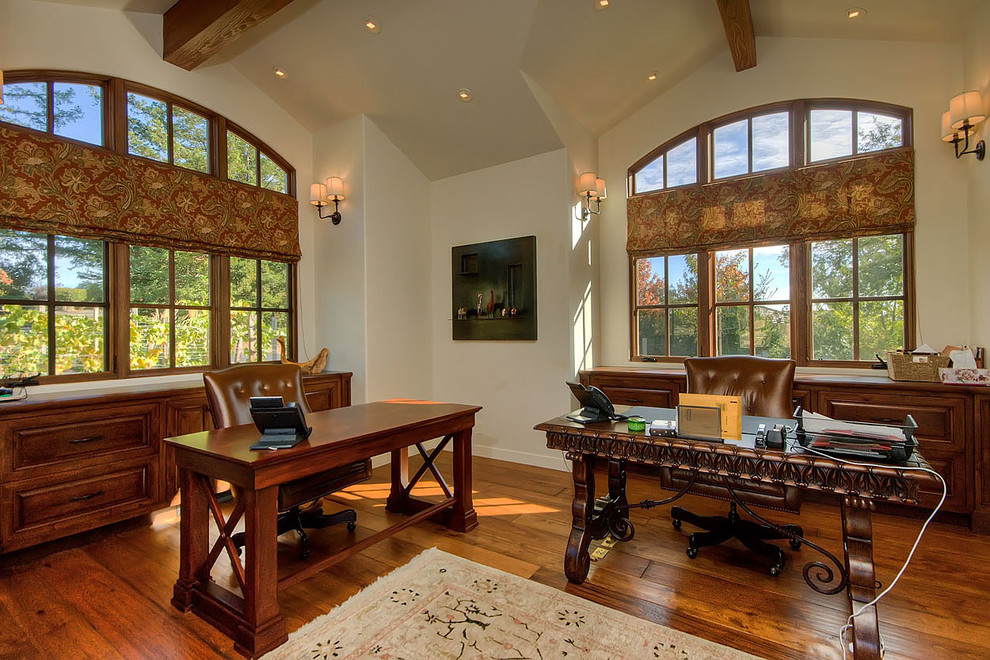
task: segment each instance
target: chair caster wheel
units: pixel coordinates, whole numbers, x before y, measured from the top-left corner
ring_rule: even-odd
[[[773,577],[777,577],[780,573],[782,569],[781,565],[774,564],[769,567],[769,575]]]
[[[799,540],[795,539],[789,539],[789,543],[791,548],[794,550],[798,550],[801,548],[802,544],[803,543]]]
[[[680,529],[682,524],[681,520],[674,518],[676,519],[672,519],[672,525],[674,529]]]
[[[698,548],[688,547],[686,551],[687,556],[691,559],[695,559],[698,555]]]
[[[356,523],[352,521],[347,523],[346,524],[346,529],[350,532],[354,532],[356,529]]]

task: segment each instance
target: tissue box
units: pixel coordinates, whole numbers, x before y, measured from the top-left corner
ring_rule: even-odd
[[[990,386],[990,369],[968,369],[946,368],[939,368],[939,375],[942,383],[953,384]]]
[[[938,354],[915,354],[908,352],[887,351],[888,377],[896,381],[932,382],[940,382],[939,369],[948,367],[950,360],[949,356]]]

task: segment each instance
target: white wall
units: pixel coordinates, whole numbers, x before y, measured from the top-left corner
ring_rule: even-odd
[[[301,202],[300,234],[303,256],[300,266],[300,314],[304,341],[299,344],[303,360],[315,354],[320,348],[315,342],[314,285],[314,227],[308,205],[308,185],[312,181],[313,139],[311,134],[229,64],[205,66],[190,73],[163,61],[161,57],[161,16],[50,3],[0,0],[0,69],[56,69],[104,74],[147,84],[179,95],[227,117],[255,135],[283,156],[296,170]],[[90,389],[120,385],[115,380],[72,385],[46,386],[31,391],[82,388]],[[198,375],[167,378],[181,381],[200,380]],[[331,356],[330,367],[336,367]],[[127,381],[137,386],[139,381]]]
[[[962,157],[965,162],[969,193],[968,199],[969,205],[969,248],[973,345],[990,347],[990,300],[988,294],[990,279],[990,265],[987,258],[990,245],[990,159],[978,162],[974,156],[968,155]],[[990,103],[990,45],[986,37],[990,24],[990,4],[985,4],[979,12],[969,20],[970,32],[965,45],[963,60],[965,78],[964,85],[953,91],[952,95],[974,89],[979,90],[984,96],[985,103]],[[990,140],[989,122],[984,122],[978,129],[976,139]],[[948,96],[944,102],[945,110],[948,106]]]
[[[938,348],[948,344],[973,343],[970,328],[970,278],[967,248],[969,221],[964,167],[955,161],[951,150],[938,141],[939,120],[949,98],[962,88],[960,47],[941,44],[776,38],[759,38],[757,67],[737,74],[726,51],[602,137],[599,143],[600,168],[608,181],[623,182],[628,167],[653,148],[698,123],[735,111],[766,103],[797,98],[842,97],[884,101],[913,108],[916,161],[916,236],[918,320],[924,341]],[[620,193],[607,201],[601,230],[602,324],[603,354],[599,364],[629,363],[629,289],[628,260],[625,250],[626,209]],[[619,193],[623,189],[613,184],[612,190]]]
[[[316,225],[312,247],[315,263],[316,345],[330,347],[330,368],[352,372],[352,401],[359,404],[366,401],[367,379],[366,372],[367,350],[367,286],[365,272],[366,256],[364,118],[359,116],[332,126],[316,134],[313,139],[315,154],[313,170],[318,180],[323,181],[330,176],[340,176],[344,182],[345,199],[340,205],[341,223],[335,226],[328,220],[320,220],[315,209],[307,213],[315,219]],[[324,210],[324,216],[332,212],[332,207]]]
[[[430,182],[388,138],[369,120],[365,120],[365,217],[367,353],[367,401],[395,398],[413,398],[428,399],[433,396],[432,349],[431,335],[433,326],[430,257]]]
[[[575,197],[567,151],[561,150],[434,182],[432,189],[432,296],[434,397],[442,400],[482,405],[474,432],[475,454],[501,459],[559,468],[565,467],[560,455],[545,448],[545,437],[533,430],[534,425],[568,409],[571,399],[563,382],[572,376],[570,345],[569,254],[571,250],[571,206]],[[538,339],[534,341],[453,341],[451,337],[451,248],[455,246],[529,235],[537,236]]]

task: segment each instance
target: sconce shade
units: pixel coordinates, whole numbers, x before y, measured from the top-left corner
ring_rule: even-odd
[[[597,194],[597,178],[594,172],[585,172],[580,175],[579,182],[579,194],[591,196]]]
[[[596,192],[595,196],[600,200],[606,199],[607,195],[606,187],[604,179],[599,177],[600,178],[596,178]]]
[[[328,177],[326,181],[326,197],[335,201],[341,201],[345,199],[345,197],[342,178],[338,177]]]
[[[967,91],[952,98],[950,102],[949,116],[950,128],[959,129],[965,124],[974,125],[983,121],[986,117],[982,97],[979,91]]]
[[[320,205],[326,198],[326,188],[324,184],[319,183],[311,184],[310,193],[310,203],[313,205]]]

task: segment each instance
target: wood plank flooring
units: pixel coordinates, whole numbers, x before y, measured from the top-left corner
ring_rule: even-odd
[[[637,532],[632,542],[619,544],[602,560],[592,565],[588,581],[580,586],[569,585],[562,573],[563,551],[570,528],[571,485],[570,474],[475,457],[475,503],[481,525],[464,536],[430,523],[413,526],[316,576],[280,592],[280,605],[290,631],[317,617],[429,547],[438,548],[671,627],[768,658],[838,658],[837,632],[847,616],[845,595],[825,596],[814,592],[802,581],[801,568],[816,555],[808,548],[788,553],[788,563],[778,578],[768,576],[762,563],[734,544],[703,549],[695,561],[685,557],[686,531],[671,528],[668,506],[632,513]],[[168,603],[178,567],[178,525],[174,508],[154,516],[0,558],[0,658],[238,658],[231,641],[195,616],[181,614]],[[879,606],[887,658],[986,658],[990,647],[987,597],[990,592],[990,539],[954,525],[932,524],[902,581]],[[314,556],[323,547],[336,547],[386,527],[395,516],[384,512],[388,468],[377,469],[373,478],[342,493],[337,501],[358,510],[358,529],[353,538],[341,527],[311,533]],[[920,520],[877,514],[875,520],[877,578],[886,585],[900,567],[920,527]],[[842,558],[838,508],[806,502],[801,515],[773,514],[775,521],[801,523],[810,539]],[[629,482],[630,501],[658,495],[654,483],[634,475]],[[722,513],[724,503],[690,497],[680,500],[684,507],[702,514]],[[280,546],[280,567],[290,570],[296,559],[296,540],[287,534]],[[216,568],[213,577],[223,584],[234,581],[228,570]],[[440,492],[426,484],[421,493]]]

